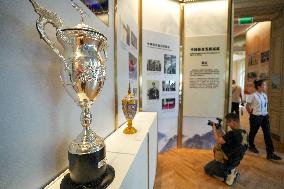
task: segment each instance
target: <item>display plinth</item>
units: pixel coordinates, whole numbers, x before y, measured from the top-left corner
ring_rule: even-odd
[[[154,184],[154,180],[156,172],[157,154],[157,113],[153,112],[138,112],[133,122],[138,132],[132,135],[125,135],[122,131],[127,127],[127,123],[126,123],[108,137],[105,141],[107,147],[106,152],[107,163],[112,166],[115,170],[115,177],[113,181],[107,188],[110,189],[117,189],[121,188],[126,189],[142,189],[153,188]],[[67,170],[44,188],[49,189],[60,189],[60,184],[65,175],[69,174],[69,170]]]

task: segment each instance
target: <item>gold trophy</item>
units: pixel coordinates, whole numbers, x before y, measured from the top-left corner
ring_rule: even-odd
[[[68,154],[70,174],[65,176],[61,183],[60,189],[83,188],[105,188],[113,181],[114,175],[114,169],[106,163],[106,153],[104,139],[100,137],[90,128],[92,120],[92,114],[90,110],[92,105],[101,91],[106,77],[106,68],[105,66],[106,58],[107,38],[96,30],[84,23],[85,11],[73,2],[72,6],[80,12],[82,22],[74,27],[62,29],[63,23],[56,13],[49,11],[42,7],[34,0],[30,0],[36,12],[39,16],[36,22],[36,26],[41,38],[45,41],[58,56],[61,60],[61,71],[60,76],[65,89],[75,102],[82,110],[81,117],[81,124],[83,129],[77,138],[73,140],[69,146]],[[64,48],[63,54],[55,47],[54,42],[49,39],[45,31],[45,24],[52,24],[56,29],[56,35],[57,39]]]
[[[123,98],[122,101],[122,109],[125,117],[127,121],[127,126],[124,130],[123,132],[126,134],[133,134],[137,132],[137,131],[133,126],[132,121],[134,118],[137,111],[137,100],[136,100],[131,92],[130,83],[129,84],[128,95]]]

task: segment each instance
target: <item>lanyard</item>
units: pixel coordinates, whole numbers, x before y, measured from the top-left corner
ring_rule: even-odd
[[[255,93],[257,96],[260,102],[261,107],[261,111],[259,112],[263,113],[263,110],[265,110],[267,106],[267,100],[264,94],[262,94],[260,95],[259,93]],[[262,95],[263,99],[261,97]]]

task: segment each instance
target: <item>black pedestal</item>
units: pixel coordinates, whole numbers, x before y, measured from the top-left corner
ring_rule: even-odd
[[[105,159],[106,155],[105,148],[103,148],[98,151],[91,153],[78,155],[80,154],[73,154],[69,152],[68,153],[69,167],[70,177],[73,182],[79,184],[84,184],[94,182],[98,179],[102,177],[106,170],[106,165],[99,166],[99,162],[103,161]]]
[[[60,189],[104,189],[108,187],[111,183],[113,180],[115,176],[115,172],[114,168],[110,165],[106,165],[106,170],[104,174],[99,178],[95,181],[90,183],[82,184],[77,184],[72,181],[70,177],[70,176],[69,172],[63,179],[60,186]]]

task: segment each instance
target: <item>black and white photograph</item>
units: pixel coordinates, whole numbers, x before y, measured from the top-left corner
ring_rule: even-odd
[[[129,45],[130,45],[130,28],[128,24],[126,24],[122,19],[121,21],[121,31],[122,29],[121,34],[121,41],[126,44]]]
[[[176,91],[176,82],[173,80],[163,80],[162,83],[162,91],[166,92],[175,91]]]
[[[176,74],[176,56],[167,54],[164,54],[164,73],[167,74]]]
[[[147,83],[147,92],[148,100],[158,100],[159,98],[159,81],[157,80],[148,80]]]
[[[137,88],[133,88],[132,91],[132,92],[135,98],[136,96],[137,98]]]
[[[160,72],[161,70],[161,64],[160,60],[158,60],[148,59],[147,62],[147,71],[153,71]]]
[[[166,99],[162,99],[162,109],[165,110],[174,109],[175,107],[175,98],[164,98]]]
[[[136,50],[137,48],[137,38],[133,31],[131,31],[131,44]]]

